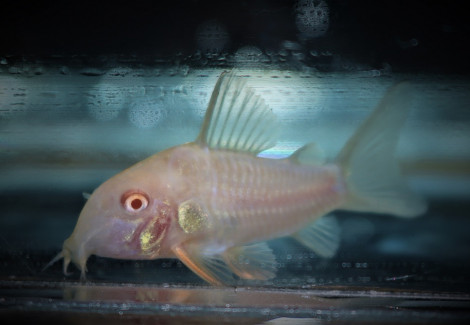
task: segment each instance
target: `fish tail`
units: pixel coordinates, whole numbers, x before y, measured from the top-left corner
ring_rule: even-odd
[[[391,214],[402,217],[413,217],[424,213],[426,209],[426,202],[409,189],[401,175],[399,165],[395,155],[400,131],[405,122],[411,106],[412,94],[410,85],[405,82],[396,85],[390,88],[375,110],[350,139],[337,157],[337,161],[342,169],[348,192],[347,202],[341,207],[348,210]]]

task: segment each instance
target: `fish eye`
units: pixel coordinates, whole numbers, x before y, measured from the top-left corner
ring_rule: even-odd
[[[127,192],[121,197],[121,202],[126,211],[134,213],[139,212],[147,208],[149,202],[148,198],[145,194],[138,192]]]

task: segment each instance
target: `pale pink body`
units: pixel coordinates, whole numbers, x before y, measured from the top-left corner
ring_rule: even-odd
[[[346,188],[339,167],[333,165],[313,166],[300,164],[288,159],[264,159],[249,154],[203,148],[195,144],[188,144],[171,149],[165,152],[169,160],[168,173],[173,176],[168,181],[168,185],[174,188],[172,200],[176,207],[190,199],[197,201],[207,210],[209,222],[212,226],[200,231],[215,245],[229,247],[256,241],[261,241],[291,234],[306,224],[336,208],[344,201]],[[179,234],[183,238],[171,237],[172,244],[187,239],[184,234]],[[151,159],[160,159],[158,154]],[[201,235],[197,233],[188,236]]]
[[[173,248],[177,245],[195,240],[207,249],[216,251],[253,242],[289,235],[328,212],[340,206],[346,195],[346,190],[339,167],[334,165],[311,166],[298,163],[290,159],[264,159],[249,154],[203,148],[194,143],[168,149],[152,156],[124,171],[101,185],[93,194],[94,200],[86,203],[81,215],[94,215],[105,206],[109,207],[107,213],[100,219],[79,218],[75,231],[63,246],[70,246],[70,252],[80,255],[72,259],[84,263],[90,254],[113,258],[150,259],[175,256]],[[207,214],[207,222],[198,231],[187,233],[181,228],[178,219],[178,206],[189,200],[197,202]],[[140,216],[128,215],[119,208],[120,195],[128,189],[129,179],[133,188],[149,195],[149,210]],[[145,248],[142,242],[142,233],[147,231],[153,235],[153,242]],[[101,225],[94,225],[92,221],[99,221]],[[109,212],[118,207],[116,213]],[[101,235],[94,236],[95,231]]]

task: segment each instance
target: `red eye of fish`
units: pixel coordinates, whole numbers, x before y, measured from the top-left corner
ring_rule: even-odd
[[[121,203],[122,203],[124,208],[129,212],[139,212],[143,210],[148,206],[148,201],[149,203],[147,196],[141,193],[131,192],[130,193],[126,193],[122,196]]]

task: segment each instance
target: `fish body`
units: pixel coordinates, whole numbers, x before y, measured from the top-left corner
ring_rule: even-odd
[[[279,129],[274,115],[259,96],[232,72],[222,74],[215,86],[200,134],[194,142],[167,149],[140,162],[110,179],[93,192],[83,209],[73,233],[64,243],[62,251],[53,261],[64,257],[64,273],[72,260],[85,275],[87,258],[92,254],[105,257],[131,259],[178,258],[202,278],[215,285],[231,284],[235,273],[239,278],[264,280],[274,278],[276,270],[275,257],[265,241],[284,236],[291,236],[320,255],[327,257],[333,256],[340,243],[340,229],[334,217],[324,216],[335,209],[387,213],[409,218],[422,213],[425,208],[424,202],[408,190],[399,176],[398,166],[392,156],[397,142],[399,129],[406,119],[406,108],[401,108],[409,98],[406,86],[398,85],[391,89],[371,116],[348,142],[335,161],[327,162],[320,159],[315,145],[307,144],[286,159],[270,159],[258,157],[258,153],[275,145],[275,131]]]
[[[250,154],[221,150],[207,150],[193,143],[174,148],[170,153],[168,173],[171,177],[167,183],[174,187],[172,202],[175,208],[179,207],[179,225],[186,234],[200,234],[219,247],[230,247],[249,242],[266,240],[292,233],[308,220],[312,220],[339,206],[344,199],[346,191],[339,168],[333,165],[319,166],[307,166],[288,159],[269,159],[256,157]],[[181,218],[185,208],[199,209],[205,217],[197,225],[193,225],[190,219],[186,224]]]

